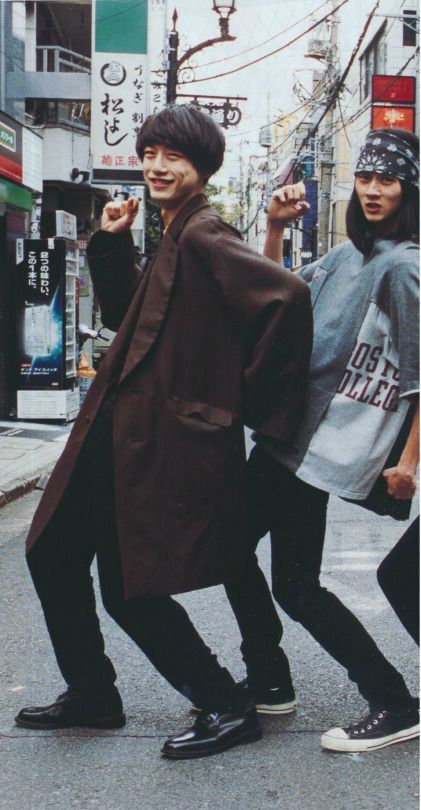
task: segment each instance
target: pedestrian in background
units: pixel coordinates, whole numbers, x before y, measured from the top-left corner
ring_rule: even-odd
[[[311,351],[312,325],[310,298],[305,283],[245,246],[238,232],[223,222],[202,193],[207,180],[222,165],[224,146],[223,132],[209,116],[192,107],[174,106],[148,118],[138,133],[137,149],[151,196],[160,206],[165,232],[155,257],[142,275],[137,267],[130,229],[138,210],[135,200],[106,205],[100,229],[91,239],[88,249],[90,267],[105,326],[118,332],[93,382],[37,510],[28,537],[28,564],[42,605],[58,664],[68,688],[51,706],[22,708],[16,719],[17,725],[37,729],[88,726],[113,729],[125,723],[114,667],[106,654],[96,612],[90,568],[96,554],[102,598],[106,610],[135,642],[169,683],[203,709],[192,728],[167,740],[161,752],[173,759],[206,756],[262,737],[251,696],[238,686],[197,634],[184,608],[169,595],[218,584],[236,576],[244,556],[244,423],[287,440],[300,419]]]
[[[249,538],[251,550],[269,530],[272,548],[272,586],[275,599],[286,613],[305,627],[328,653],[343,665],[370,707],[365,719],[345,726],[332,728],[321,736],[322,747],[337,751],[367,751],[416,737],[419,731],[417,702],[410,694],[400,673],[387,661],[361,623],[339,599],[319,583],[329,494],[334,494],[384,513],[413,496],[418,459],[419,413],[418,409],[419,147],[418,137],[400,129],[370,131],[358,159],[355,172],[355,185],[346,214],[349,240],[333,248],[326,256],[304,268],[300,274],[310,287],[313,307],[314,339],[306,412],[292,448],[257,431],[248,467]],[[288,661],[279,643],[283,629],[255,555],[250,555],[248,571],[226,589],[242,633],[242,650],[247,669],[247,687],[255,699],[258,710],[279,713],[293,712],[296,704]],[[275,191],[269,210],[265,254],[282,263],[283,227],[308,209],[303,183]]]

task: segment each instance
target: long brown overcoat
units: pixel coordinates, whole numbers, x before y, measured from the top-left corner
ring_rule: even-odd
[[[130,233],[117,235],[99,231],[92,238],[89,249],[91,270],[105,325],[118,332],[101,366],[73,427],[65,449],[50,478],[31,527],[27,545],[29,550],[46,527],[65,492],[83,443],[112,380],[119,379],[113,414],[113,436],[116,518],[126,597],[175,593],[218,584],[231,578],[238,570],[244,551],[244,506],[242,492],[245,462],[243,424],[289,442],[299,418],[305,390],[312,335],[312,318],[307,287],[301,280],[250,249],[235,230],[224,223],[201,194],[189,201],[166,231],[151,267],[143,276],[135,265],[135,253]]]

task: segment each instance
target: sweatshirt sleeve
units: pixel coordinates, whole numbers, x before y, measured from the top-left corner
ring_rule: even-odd
[[[401,396],[405,397],[419,392],[419,253],[417,248],[414,246],[404,251],[399,265],[394,266],[388,274],[388,281],[386,293],[386,306],[390,317],[392,341],[398,352],[399,358],[399,371]]]

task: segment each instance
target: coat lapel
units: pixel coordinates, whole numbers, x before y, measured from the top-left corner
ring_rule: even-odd
[[[177,241],[188,219],[197,211],[209,205],[204,195],[198,195],[188,202],[171,223],[162,241],[154,260],[138,319],[120,379],[120,384],[143,359],[154,343],[158,335],[166,313],[176,275],[178,252]]]

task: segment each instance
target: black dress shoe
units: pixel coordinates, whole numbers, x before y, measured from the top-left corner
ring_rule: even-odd
[[[122,701],[116,688],[105,697],[90,700],[71,689],[60,695],[53,704],[43,707],[28,707],[21,710],[15,718],[15,722],[19,726],[34,729],[57,729],[75,727],[88,727],[106,729],[119,728],[125,725],[126,719],[122,709]]]
[[[262,734],[255,709],[252,709],[243,714],[231,713],[207,713],[201,712],[192,727],[166,741],[161,751],[164,756],[171,759],[183,759],[203,757],[219,753],[237,745],[253,742],[262,739]]]

